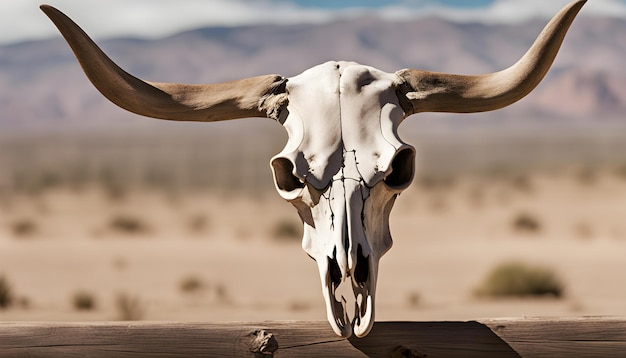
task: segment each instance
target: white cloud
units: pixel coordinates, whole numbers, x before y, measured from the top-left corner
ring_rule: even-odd
[[[464,22],[505,23],[519,23],[535,18],[542,18],[547,19],[552,17],[562,8],[570,2],[570,0],[495,0],[490,6],[479,8],[459,8],[447,7],[435,4],[429,6],[408,8],[402,7],[391,7],[381,10],[380,14],[387,19],[406,20],[427,16],[436,16],[455,21]],[[626,18],[626,0],[592,0],[587,2],[580,16],[606,16]]]
[[[298,7],[286,0],[110,0],[99,2],[80,0],[47,0],[49,4],[65,12],[96,38],[126,35],[149,37],[163,36],[179,31],[204,26],[233,26],[264,23],[282,24],[291,23],[320,23],[334,19],[357,16],[369,11],[361,9],[325,10],[327,9]],[[439,16],[457,21],[503,22],[508,23],[520,22],[535,17],[551,17],[570,0],[497,0],[486,8],[475,9],[443,7],[435,5],[425,6],[411,6],[409,0],[398,5],[375,9],[372,13],[387,19],[408,20],[426,16]],[[1,0],[0,5],[0,44],[29,39],[57,36],[56,30],[39,9],[40,0]],[[626,0],[591,0],[585,6],[582,16],[601,15],[626,17]]]
[[[483,14],[477,14],[476,19],[488,22],[503,22],[508,23],[525,21],[534,18],[549,18],[556,14],[559,10],[570,2],[569,0],[552,0],[548,1],[544,0],[496,0],[494,4],[486,9]],[[607,16],[626,16],[626,4],[620,0],[591,0],[586,3],[581,13],[582,16],[596,15]]]
[[[269,1],[216,0],[110,0],[99,2],[80,0],[47,0],[48,4],[56,7],[64,12],[82,26],[88,33],[97,38],[129,34],[150,37],[159,37],[179,31],[204,26],[234,26],[261,23],[279,23],[318,22],[330,20],[333,15],[330,11],[297,8],[287,3],[276,4]],[[1,0],[0,5],[0,44],[23,39],[53,36],[57,33],[52,24],[39,9],[40,1],[34,0]]]

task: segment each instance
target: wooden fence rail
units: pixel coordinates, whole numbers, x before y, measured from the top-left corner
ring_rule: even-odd
[[[53,323],[0,323],[0,357],[223,357],[474,357],[626,357],[626,318],[594,318],[527,319],[494,319],[464,322],[377,322],[369,335],[364,338],[341,339],[333,333],[327,322],[270,322],[252,323],[242,322],[218,323],[126,322]]]

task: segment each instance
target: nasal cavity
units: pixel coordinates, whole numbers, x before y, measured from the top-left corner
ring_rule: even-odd
[[[391,188],[401,190],[406,188],[412,182],[414,174],[415,158],[415,150],[410,147],[405,147],[397,152],[391,164],[391,172],[384,180],[387,185]]]
[[[357,264],[354,271],[354,280],[358,283],[360,287],[364,287],[368,279],[369,275],[369,259],[362,254],[362,248],[359,244],[357,252]]]
[[[272,160],[271,165],[273,169],[274,177],[277,188],[283,191],[290,192],[298,189],[302,189],[305,185],[304,182],[297,177],[293,173],[294,165],[288,158],[279,157]]]
[[[343,280],[341,270],[336,259],[336,251],[335,251],[332,258],[328,257],[328,268],[331,282],[332,282],[335,288],[337,288]]]

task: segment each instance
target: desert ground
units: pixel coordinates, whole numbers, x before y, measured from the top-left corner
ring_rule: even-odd
[[[77,188],[56,187],[35,193],[4,191],[0,200],[0,275],[11,292],[12,304],[0,310],[0,321],[75,321],[128,319],[194,321],[325,320],[325,311],[316,264],[300,248],[301,225],[295,210],[270,189],[255,193],[218,190],[185,190],[170,192],[140,188],[115,193],[95,184]],[[417,179],[397,200],[390,220],[395,245],[381,260],[377,293],[377,320],[427,321],[532,316],[626,316],[626,172],[617,169],[571,170],[536,172],[505,176],[460,175],[441,180]],[[510,298],[481,297],[475,293],[497,264],[518,262],[552,269],[562,284],[564,294]]]

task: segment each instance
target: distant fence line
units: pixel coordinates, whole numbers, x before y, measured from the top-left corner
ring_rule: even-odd
[[[160,130],[148,133],[135,130],[127,133],[85,134],[76,133],[28,135],[14,137],[0,136],[0,188],[36,191],[57,185],[78,186],[94,182],[107,186],[150,186],[163,189],[196,188],[221,188],[241,190],[256,190],[273,187],[268,160],[281,150],[287,139],[279,125],[254,123],[236,127],[198,126],[191,129],[172,131]],[[560,168],[574,165],[591,167],[614,166],[626,167],[626,126],[615,126],[587,131],[582,127],[566,130],[546,130],[516,129],[479,128],[450,130],[446,128],[410,126],[401,137],[418,148],[418,176],[444,176],[467,172],[492,173]]]
[[[119,136],[90,134],[85,136],[53,135],[32,136],[19,138],[0,139],[0,187],[7,187],[29,191],[35,191],[59,185],[77,187],[92,183],[114,187],[122,186],[129,187],[145,186],[166,189],[219,187],[229,189],[272,187],[271,172],[268,159],[282,147],[280,137],[265,129],[258,136],[239,140],[236,133],[196,134],[183,135],[175,132],[171,137],[166,133],[160,132],[156,135],[140,135]]]

